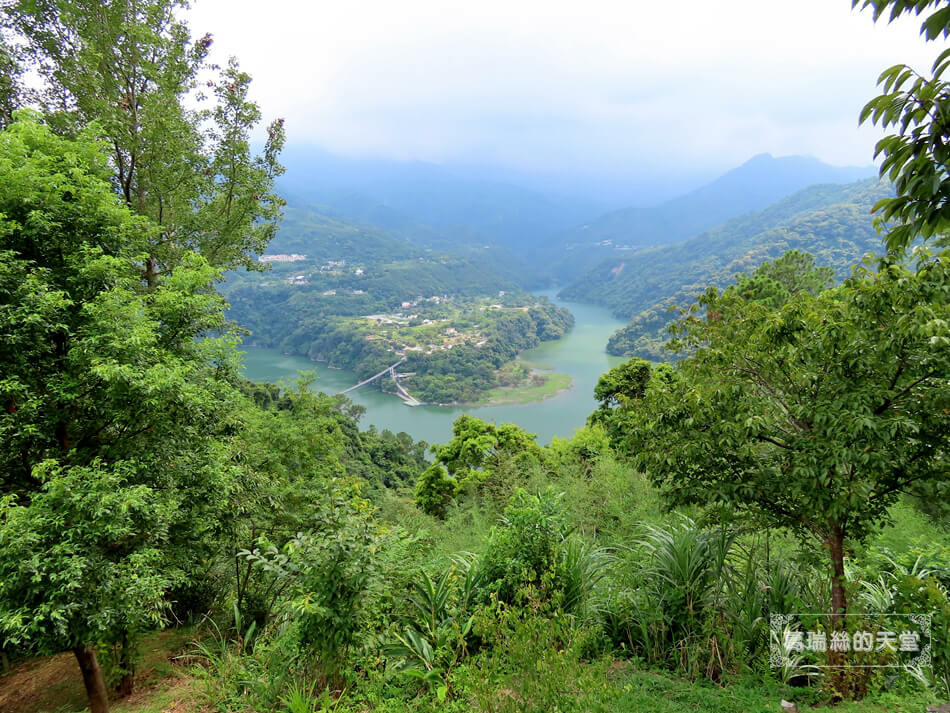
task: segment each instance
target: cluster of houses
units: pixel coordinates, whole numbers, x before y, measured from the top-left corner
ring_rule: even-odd
[[[268,255],[260,255],[257,261],[266,263],[273,262],[278,262],[282,263],[287,262],[294,262],[306,260],[307,255],[297,254],[272,254]]]

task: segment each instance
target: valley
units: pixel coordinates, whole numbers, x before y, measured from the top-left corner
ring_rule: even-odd
[[[559,300],[552,289],[536,294],[573,314],[576,323],[563,337],[521,352],[521,363],[531,364],[534,370],[552,380],[555,390],[563,385],[561,374],[570,380],[570,385],[553,394],[547,385],[529,391],[530,400],[515,399],[512,390],[501,387],[487,392],[488,403],[475,403],[469,406],[442,406],[426,405],[408,408],[397,397],[367,386],[346,395],[357,405],[366,410],[360,420],[362,428],[373,426],[380,430],[405,431],[415,439],[433,443],[444,443],[451,438],[453,421],[465,412],[490,422],[513,423],[538,436],[538,442],[549,443],[554,437],[567,438],[582,425],[596,404],[593,394],[594,386],[601,374],[622,360],[605,354],[603,345],[611,334],[624,324],[604,308]],[[330,394],[338,393],[358,383],[357,375],[350,370],[333,368],[300,356],[284,354],[278,349],[246,346],[240,348],[246,353],[244,375],[255,381],[291,383],[300,371],[316,370],[312,389]],[[495,400],[520,402],[494,404]],[[412,393],[411,379],[405,383]]]
[[[503,231],[481,233],[485,226],[474,222],[456,229],[429,206],[413,218],[404,212],[413,207],[386,194],[389,206],[364,193],[315,191],[311,197],[336,204],[308,203],[299,195],[264,261],[267,272],[233,274],[224,285],[234,320],[251,331],[247,342],[352,371],[362,380],[404,356],[402,387],[415,399],[435,405],[492,403],[501,400],[521,402],[551,395],[565,388],[565,379],[520,368],[512,383],[515,356],[540,342],[560,338],[572,322],[567,314],[552,308],[545,298],[534,304],[525,290],[546,286],[546,295],[605,307],[627,322],[593,349],[665,362],[671,355],[664,347],[675,307],[688,307],[708,286],[724,287],[739,275],[792,249],[809,253],[843,279],[864,255],[880,245],[869,214],[872,205],[892,191],[875,178],[846,183],[868,169],[830,167],[812,159],[761,155],[693,191],[653,207],[615,210],[571,229],[552,232],[552,221],[574,221],[579,205],[530,224],[523,215],[507,212],[518,193],[503,185],[478,192],[479,200],[509,226]],[[450,202],[471,184],[448,181],[438,194]],[[399,179],[389,174],[375,184],[364,176],[356,184],[365,192]],[[369,387],[394,392],[398,388],[385,376]],[[404,183],[423,180],[416,171]],[[436,220],[438,229],[425,225],[421,220]]]
[[[950,37],[950,0],[860,0],[779,7],[770,3],[576,4],[288,3],[268,5],[170,0],[2,0],[0,10],[0,713],[656,713],[940,712],[950,697],[950,90],[950,50],[923,72],[891,61],[900,54],[870,33],[910,29],[907,48]]]

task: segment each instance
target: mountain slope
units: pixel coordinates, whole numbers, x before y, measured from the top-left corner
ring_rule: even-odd
[[[667,311],[671,306],[687,306],[709,285],[723,286],[731,281],[736,273],[750,271],[766,260],[773,260],[792,248],[812,253],[820,264],[833,267],[840,278],[866,253],[880,249],[880,239],[873,227],[870,211],[874,203],[891,192],[889,186],[871,179],[851,184],[814,186],[794,194],[762,211],[743,215],[689,240],[663,246],[638,250],[605,261],[561,292],[562,297],[604,305],[620,316],[632,319],[632,323],[611,338],[607,351],[613,354],[664,358],[657,345],[666,339],[664,329],[673,316]]]
[[[296,255],[295,261],[273,261],[266,272],[231,272],[221,289],[230,301],[230,317],[252,331],[256,344],[278,345],[287,335],[329,316],[348,316],[398,308],[401,303],[419,296],[450,295],[470,297],[519,290],[515,276],[492,269],[491,250],[461,255],[424,248],[375,228],[358,226],[328,217],[312,206],[295,202],[288,207],[281,229],[269,246],[268,255]]]
[[[517,250],[543,242],[549,235],[602,212],[604,206],[586,199],[552,198],[522,187],[498,181],[472,178],[443,167],[427,163],[343,158],[310,148],[299,147],[283,156],[288,171],[280,182],[283,189],[311,202],[325,205],[349,220],[365,219],[390,230],[407,219],[415,224],[428,226],[460,243],[476,240]]]
[[[299,196],[287,196],[288,208],[284,222],[285,226],[290,225],[289,236],[298,231],[293,224],[307,214],[311,221],[335,221],[361,230],[370,235],[384,235],[408,242],[417,247],[468,258],[483,266],[491,273],[501,276],[527,289],[535,287],[537,282],[534,266],[508,248],[488,242],[483,235],[472,229],[438,230],[415,221],[404,213],[378,203],[367,196],[351,191],[334,192],[330,203],[311,204]]]
[[[796,191],[815,184],[832,183],[846,183],[876,175],[874,167],[838,167],[827,165],[814,158],[797,156],[775,158],[768,154],[760,154],[699,189],[652,207],[635,207],[614,211],[554,236],[553,241],[567,251],[567,255],[552,265],[551,272],[556,279],[567,281],[574,278],[587,268],[618,250],[666,244],[686,239],[738,215],[763,208]]]

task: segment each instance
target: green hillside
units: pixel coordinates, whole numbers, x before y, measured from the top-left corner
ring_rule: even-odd
[[[774,157],[768,154],[760,154],[705,185],[692,191],[654,206],[626,208],[610,212],[554,236],[551,242],[559,248],[553,263],[548,252],[547,273],[556,280],[569,283],[604,260],[629,250],[672,243],[693,237],[730,219],[748,212],[761,210],[787,196],[810,186],[847,183],[874,175],[873,167],[841,167],[831,166],[811,157],[797,156]]]
[[[889,193],[888,187],[872,179],[845,185],[818,185],[802,190],[761,211],[743,215],[687,241],[664,246],[634,251],[602,262],[564,290],[562,297],[605,305],[618,315],[633,320],[610,340],[607,352],[617,355],[638,355],[655,359],[665,358],[661,346],[665,339],[665,328],[672,318],[669,307],[688,305],[710,285],[726,285],[737,273],[751,270],[765,260],[773,260],[791,248],[812,253],[820,264],[833,267],[840,279],[866,253],[880,249],[880,241],[872,224],[870,209],[875,202]]]
[[[414,374],[405,385],[415,397],[430,403],[473,402],[511,377],[498,371],[521,351],[560,336],[574,324],[569,312],[521,291],[514,279],[496,273],[482,256],[461,256],[425,248],[372,228],[356,226],[330,218],[309,207],[294,207],[263,259],[269,267],[265,271],[232,273],[223,288],[230,305],[228,317],[250,332],[247,341],[355,371],[360,379],[369,377],[401,358],[407,361],[404,371]],[[387,391],[396,388],[389,380],[376,384]]]

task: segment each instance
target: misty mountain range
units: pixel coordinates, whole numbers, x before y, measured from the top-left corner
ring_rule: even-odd
[[[867,248],[872,230],[867,196],[887,191],[870,178],[878,173],[875,167],[835,167],[809,157],[760,154],[706,184],[653,205],[617,207],[583,197],[556,196],[434,164],[340,158],[316,151],[291,152],[280,188],[288,201],[287,216],[272,249],[319,254],[342,249],[341,236],[346,235],[346,255],[352,259],[361,249],[375,260],[436,253],[465,259],[466,276],[480,270],[487,285],[517,284],[526,289],[560,286],[564,297],[608,306],[616,315],[643,321],[641,311],[670,301],[677,295],[694,295],[704,284],[722,284],[746,254],[772,259],[784,244],[830,257],[839,274]],[[665,319],[650,318],[654,343]],[[629,327],[623,343],[636,341],[636,325]],[[816,222],[822,228],[803,232],[799,226]]]
[[[875,167],[834,167],[810,157],[793,156],[776,158],[762,153],[707,184],[654,206],[605,209],[607,203],[581,198],[546,195],[521,186],[462,174],[454,170],[427,163],[340,158],[311,149],[290,153],[281,187],[291,206],[304,205],[339,221],[378,228],[426,247],[459,252],[490,246],[509,252],[508,259],[527,258],[525,281],[528,286],[546,280],[567,283],[619,247],[638,247],[663,244],[688,238],[745,212],[759,210],[789,194],[816,183],[846,183],[875,175]]]

